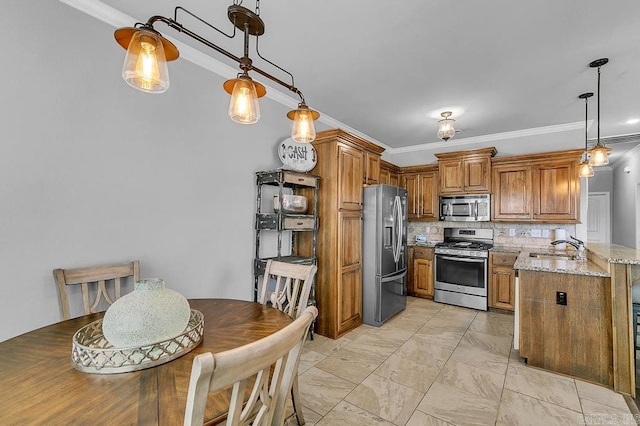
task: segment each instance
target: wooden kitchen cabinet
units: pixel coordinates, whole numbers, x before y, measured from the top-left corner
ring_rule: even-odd
[[[337,193],[338,201],[338,208],[348,210],[362,210],[362,193],[363,171],[362,167],[363,161],[363,155],[362,151],[349,145],[337,144],[338,156],[338,168],[337,172],[338,180],[338,189]]]
[[[492,170],[493,178],[492,221],[520,221],[558,223],[577,223],[579,219],[580,180],[577,174],[577,166],[583,152],[579,150],[574,150],[531,155],[497,158],[493,160]]]
[[[443,160],[439,161],[440,187],[439,189],[441,194],[460,193],[464,193],[464,176],[463,159],[454,159],[452,160]]]
[[[338,233],[341,237],[338,247],[338,256],[340,276],[336,284],[337,308],[337,334],[351,329],[360,325],[362,320],[362,214],[358,212],[338,212]]]
[[[492,168],[493,176],[493,205],[492,212],[493,220],[532,220],[532,167],[528,164],[494,164]]]
[[[380,175],[380,166],[381,158],[380,154],[375,153],[368,151],[363,151],[363,160],[364,176],[363,183],[366,185],[373,185],[381,183],[379,175]]]
[[[385,184],[395,186],[400,186],[400,180],[399,176],[400,172],[400,168],[394,165],[383,160],[380,160],[380,171],[379,184]]]
[[[533,170],[533,217],[537,220],[556,222],[561,221],[577,221],[579,205],[579,180],[577,170],[577,160],[556,160],[534,165]]]
[[[433,220],[439,220],[438,203],[438,172],[437,165],[431,165],[429,166],[405,167],[401,176],[401,186],[407,189],[408,198],[407,202],[408,219]]]
[[[433,268],[434,252],[434,248],[426,247],[413,246],[409,247],[408,266],[407,287],[409,295],[420,297],[433,299],[434,293],[434,273]]]
[[[527,359],[529,365],[580,378],[610,387],[613,387],[613,344],[611,284],[611,277],[604,277],[519,270],[519,316],[520,320],[519,355]],[[559,304],[557,300],[559,291],[566,295],[566,305]]]
[[[489,263],[489,307],[513,311],[515,307],[515,273],[513,266],[517,258],[518,254],[514,253],[490,252]]]
[[[337,338],[362,323],[362,191],[365,180],[365,169],[377,162],[373,158],[377,157],[378,165],[383,148],[339,129],[318,132],[316,140],[312,142],[317,155],[317,163],[312,173],[320,178],[318,201],[319,226],[317,233],[317,253],[318,269],[315,280],[316,300],[318,311],[316,330],[318,334],[332,338]],[[298,247],[308,251],[313,242],[309,235],[301,233],[298,237]],[[366,162],[367,153],[372,154]],[[379,171],[374,179],[379,180]]]
[[[494,147],[481,149],[435,154],[438,159],[439,173],[439,189],[440,195],[475,193],[487,193],[491,191],[491,159],[497,152]]]

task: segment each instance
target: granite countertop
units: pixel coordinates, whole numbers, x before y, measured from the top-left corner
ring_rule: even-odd
[[[583,261],[567,260],[547,258],[537,258],[529,256],[532,251],[524,250],[520,253],[514,265],[514,269],[544,272],[562,273],[567,274],[593,276],[610,277],[609,273],[590,261]],[[566,250],[567,255],[575,255],[575,250]],[[555,251],[547,250],[547,252],[559,254],[563,251]],[[545,250],[536,249],[532,252],[545,252]]]
[[[431,247],[431,248],[435,247],[435,245],[439,243],[439,241],[435,241],[419,242],[412,241],[407,243],[407,244],[410,248],[411,246],[420,247]]]
[[[519,245],[512,245],[494,244],[490,251],[497,252],[514,253],[518,253],[522,251],[523,247]],[[533,249],[530,251],[534,251]]]
[[[587,251],[605,261],[609,263],[630,264],[640,265],[640,250],[619,245],[613,244],[591,243],[587,243]]]

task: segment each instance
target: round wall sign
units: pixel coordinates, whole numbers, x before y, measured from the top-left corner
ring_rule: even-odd
[[[307,172],[314,168],[317,162],[316,152],[312,144],[308,143],[299,143],[294,141],[289,137],[279,144],[278,149],[278,155],[283,164],[283,168],[290,170],[302,172]]]

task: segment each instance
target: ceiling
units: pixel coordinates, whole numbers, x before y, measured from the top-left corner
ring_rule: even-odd
[[[417,0],[401,1],[278,0],[260,2],[260,15],[267,29],[260,39],[260,54],[291,72],[310,107],[322,113],[320,128],[341,127],[384,146],[399,166],[427,160],[436,152],[496,146],[501,156],[584,147],[585,102],[577,97],[585,91],[597,92],[597,69],[588,67],[591,61],[607,56],[609,63],[601,68],[600,138],[640,134],[640,1],[618,0],[614,4],[599,0],[541,0],[533,2],[498,0],[445,2]],[[175,5],[186,8],[222,30],[232,32],[232,26],[225,14],[232,1],[174,0],[60,0],[116,26],[129,26],[157,14],[172,18]],[[235,54],[242,57],[242,36],[228,39],[182,12],[177,20],[191,30]],[[216,71],[230,78],[238,71],[237,65],[209,48],[157,22],[156,29],[169,38],[185,43],[227,65]],[[442,111],[452,111],[459,134],[447,143],[436,138],[437,122]],[[268,86],[269,96],[286,104],[296,104],[283,88],[255,75],[255,78]],[[597,138],[597,95],[589,100],[589,139]],[[612,143],[612,161],[640,142],[640,138],[624,138],[625,143]],[[257,58],[253,45],[249,53],[255,65],[288,82],[288,76]],[[242,5],[254,11],[256,2],[245,1]]]

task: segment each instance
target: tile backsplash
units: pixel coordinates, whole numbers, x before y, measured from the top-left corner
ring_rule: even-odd
[[[416,235],[426,235],[426,242],[438,242],[443,240],[444,236],[444,228],[462,227],[465,228],[490,228],[494,229],[494,245],[504,245],[516,247],[545,248],[551,248],[550,243],[555,240],[555,229],[561,228],[566,230],[566,236],[575,235],[576,230],[574,224],[534,224],[512,223],[474,222],[452,222],[440,221],[434,222],[410,221],[408,225],[408,241],[410,244],[416,241]]]

